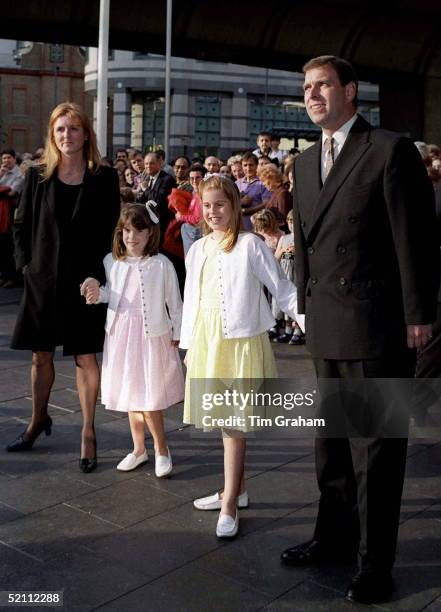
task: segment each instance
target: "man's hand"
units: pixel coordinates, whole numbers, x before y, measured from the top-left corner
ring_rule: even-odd
[[[407,344],[409,348],[413,348],[420,349],[424,347],[432,337],[432,324],[428,324],[426,325],[407,325]]]
[[[99,283],[96,279],[89,277],[80,285],[80,294],[86,298],[86,304],[94,304],[98,302],[99,298]]]

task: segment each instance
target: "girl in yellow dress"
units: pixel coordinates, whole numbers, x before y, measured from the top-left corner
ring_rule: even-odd
[[[272,252],[257,235],[243,231],[239,190],[230,179],[219,176],[213,176],[200,183],[199,190],[201,199],[205,236],[192,245],[186,259],[187,272],[181,333],[181,348],[189,349],[186,356],[187,374],[183,421],[207,430],[217,426],[215,416],[230,416],[238,422],[238,411],[226,404],[214,411],[201,404],[201,400],[221,389],[223,381],[252,380],[277,377],[275,362],[267,332],[275,323],[263,289],[265,284],[282,309],[296,319],[296,288],[283,274]],[[237,507],[245,507],[249,504],[244,479],[244,466],[246,442],[244,432],[250,429],[245,425],[222,426],[225,481],[223,493],[196,500],[193,505],[200,510],[221,509],[216,531],[218,537],[233,537],[237,534],[239,521]],[[195,392],[202,388],[206,393]]]

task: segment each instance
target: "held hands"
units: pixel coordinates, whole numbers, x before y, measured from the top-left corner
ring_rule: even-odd
[[[80,285],[80,294],[86,298],[86,304],[96,304],[99,300],[99,283],[96,279],[89,277]]]
[[[407,344],[409,348],[413,348],[420,349],[424,347],[432,337],[432,327],[431,323],[426,325],[407,325]]]

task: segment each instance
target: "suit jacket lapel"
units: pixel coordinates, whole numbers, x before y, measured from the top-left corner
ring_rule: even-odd
[[[321,139],[319,139],[315,145],[313,145],[309,151],[312,158],[311,163],[306,166],[306,171],[307,175],[305,180],[305,184],[308,185],[308,189],[307,200],[312,203],[317,203],[320,197],[322,188],[321,175]],[[307,227],[310,227],[311,221],[313,217],[314,206],[309,206],[307,212],[302,214],[307,223]]]
[[[308,225],[308,235],[313,231],[314,227],[332,202],[336,192],[340,189],[352,170],[371,145],[368,141],[370,126],[363,118],[359,117],[354,124],[336,161],[325,182],[314,207],[311,214]],[[321,139],[318,144],[318,178],[321,183]],[[314,187],[315,182],[310,182]]]

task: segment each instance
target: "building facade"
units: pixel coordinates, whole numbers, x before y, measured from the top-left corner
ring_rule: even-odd
[[[262,130],[274,131],[286,138],[285,148],[317,138],[318,130],[309,120],[303,103],[302,74],[261,68],[172,57],[170,136],[169,158],[183,153],[189,156],[214,154],[226,159],[232,152],[255,147],[257,133]],[[164,90],[165,60],[163,56],[125,51],[110,51],[109,56],[109,154],[118,148],[135,147],[144,151],[164,147]],[[359,93],[360,111],[375,125],[379,125],[378,86],[362,82]],[[97,49],[89,47],[85,69],[85,91],[96,98],[97,78]]]
[[[63,101],[74,101],[85,107],[88,112],[92,113],[93,101],[84,91],[84,81],[85,51],[79,47],[22,41],[0,40],[0,147],[13,147],[18,153],[31,152],[44,145],[49,116],[54,106]]]

